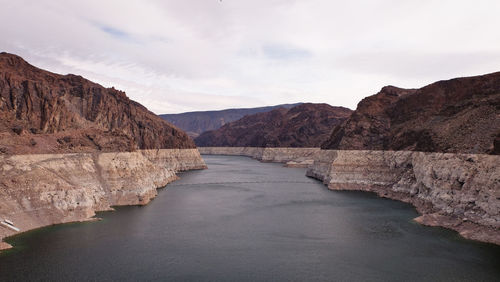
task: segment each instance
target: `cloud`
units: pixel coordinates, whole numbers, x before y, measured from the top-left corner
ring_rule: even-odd
[[[109,87],[114,86],[123,90],[132,98],[157,113],[168,113],[189,110],[205,110],[229,107],[246,107],[303,101],[322,102],[354,108],[360,99],[377,92],[384,85],[390,84],[406,87],[419,87],[437,80],[498,71],[500,64],[500,37],[496,35],[500,20],[496,13],[500,8],[500,2],[492,0],[464,1],[397,1],[393,0],[351,1],[312,0],[304,1],[272,0],[230,0],[221,2],[217,0],[158,0],[100,1],[48,0],[44,1],[0,0],[0,50],[19,54],[36,66],[60,73],[76,73]]]
[[[391,52],[357,53],[339,58],[335,63],[345,69],[358,73],[383,74],[396,78],[403,79],[409,76],[415,79],[424,79],[428,77],[441,77],[444,79],[458,74],[467,75],[476,75],[500,70],[497,63],[500,62],[500,52],[480,51],[476,52],[468,52],[418,53],[410,52],[406,53],[398,52]]]
[[[263,53],[264,51],[265,56],[271,59],[284,60],[293,60],[307,58],[313,56],[308,50],[290,46],[286,46],[274,44],[267,44],[262,47]]]
[[[104,25],[98,25],[99,29],[104,32],[116,38],[130,40],[131,38],[131,36],[127,33],[119,29]]]

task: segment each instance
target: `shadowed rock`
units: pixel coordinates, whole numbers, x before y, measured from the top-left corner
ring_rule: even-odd
[[[301,103],[294,104],[284,104],[273,106],[250,108],[244,108],[228,109],[216,111],[205,111],[189,112],[177,114],[166,114],[158,115],[174,125],[187,132],[188,135],[194,138],[199,136],[202,133],[207,131],[216,130],[226,124],[240,119],[247,115],[252,115],[257,113],[266,112],[279,108],[284,108],[288,109],[301,104]]]
[[[390,86],[384,87],[380,92],[361,101],[351,117],[335,128],[329,139],[321,147],[325,149],[360,150],[405,150],[435,152],[478,153],[500,154],[500,72],[485,75],[441,81],[431,84],[420,89],[403,89]]]
[[[0,53],[0,152],[12,154],[27,153],[47,153],[105,151],[132,151],[138,149],[181,148],[195,148],[194,143],[185,133],[163,120],[138,103],[131,100],[121,91],[111,88],[105,88],[80,76],[74,75],[60,75],[37,68],[29,64],[20,57],[12,54]]]
[[[317,104],[305,103],[290,109],[280,108],[273,110],[269,112],[246,116],[239,120],[225,125],[217,130],[205,132],[195,139],[197,146],[220,146],[243,147],[318,147],[330,134],[331,128],[345,120],[350,115],[352,111],[346,108],[340,107],[333,107],[327,104]]]

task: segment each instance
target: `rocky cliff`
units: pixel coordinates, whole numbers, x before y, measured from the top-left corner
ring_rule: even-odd
[[[269,148],[247,147],[199,147],[201,154],[248,156],[266,162],[281,162],[292,167],[308,167],[306,174],[322,181],[332,190],[358,190],[374,192],[381,196],[410,203],[415,206],[421,215],[414,220],[420,223],[433,226],[441,226],[458,231],[463,237],[491,243],[500,244],[500,165],[500,156],[477,154],[436,153],[407,151],[337,150],[321,150],[317,148]]]
[[[335,128],[329,139],[321,147],[325,149],[360,150],[404,150],[434,152],[473,153],[500,154],[500,72],[479,76],[453,79],[434,83],[419,89],[403,89],[390,86],[385,87],[377,94],[366,98],[361,101],[351,117]]]
[[[121,91],[111,88],[106,88],[76,75],[61,75],[42,70],[29,64],[20,57],[6,53],[0,53],[0,154],[53,153],[105,151],[132,151],[138,149],[169,148],[195,148],[194,143],[186,134],[163,120],[138,103],[131,100]]]
[[[245,156],[250,157],[265,162],[275,162],[284,163],[289,167],[306,167],[312,164],[317,155],[320,151],[320,148],[279,148],[247,147],[199,147],[200,154],[215,155],[222,155]]]
[[[289,109],[281,108],[273,110],[269,112],[246,116],[237,121],[229,123],[217,130],[205,132],[195,139],[195,143],[199,146],[208,146],[219,147],[223,146],[246,147],[318,147],[331,134],[331,129],[342,122],[349,117],[352,111],[346,108],[340,107],[333,107],[327,104],[316,104],[306,103]]]
[[[299,105],[300,103],[294,104],[283,104],[274,106],[251,108],[246,108],[228,109],[216,111],[207,111],[189,112],[177,114],[162,114],[160,117],[187,132],[187,134],[194,138],[206,131],[215,130],[230,122],[238,120],[245,116],[263,112],[267,112],[277,108],[290,108]]]
[[[434,226],[442,226],[456,230],[464,237],[482,241],[500,244],[500,165],[500,156],[477,154],[429,153],[422,152],[402,151],[331,150],[322,150],[317,156],[313,164],[307,171],[307,175],[322,180],[331,190],[359,190],[375,192],[380,196],[403,201],[413,204],[422,215],[415,220],[421,223]]]
[[[106,211],[117,205],[145,205],[157,195],[157,189],[176,179],[176,172],[193,169],[202,169],[207,167],[196,149],[164,149],[160,150],[140,150],[133,152],[105,152],[60,154],[0,155],[0,220],[9,219],[21,232],[44,226],[61,223],[89,220],[98,211]],[[0,239],[18,233],[4,226],[0,226]],[[9,246],[0,242],[0,250]]]
[[[189,169],[200,169],[206,167],[191,139],[183,132],[128,98],[124,92],[101,86],[76,75],[58,75],[32,66],[16,55],[0,53],[0,249],[8,247],[1,239],[7,236],[39,227],[60,223],[88,220],[98,211],[110,210],[113,205],[140,205],[148,203],[156,194],[156,189],[176,179],[176,172]],[[8,225],[11,220],[15,227]]]

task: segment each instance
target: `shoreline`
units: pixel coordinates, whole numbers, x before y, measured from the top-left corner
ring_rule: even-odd
[[[22,235],[28,232],[34,231],[40,229],[46,228],[52,226],[67,224],[83,223],[87,222],[91,222],[100,221],[101,219],[102,218],[95,217],[91,217],[91,218],[79,220],[80,221],[74,221],[62,223],[57,223],[50,225],[41,226],[36,228],[21,231],[11,235],[1,238],[0,245],[0,255],[4,249],[5,250],[16,248],[13,246],[6,242],[9,238],[14,238],[14,237]],[[114,208],[106,211],[101,211],[98,213],[103,212],[114,212]]]
[[[458,232],[463,238],[500,245],[500,203],[497,198],[500,192],[500,168],[495,164],[500,163],[500,156],[479,154],[462,154],[407,151],[330,150],[291,148],[221,147],[199,147],[202,154],[247,156],[265,162],[280,162],[293,168],[293,162],[310,162],[306,175],[321,181],[331,190],[350,190],[372,192],[381,197],[404,202],[412,205],[420,215],[413,220],[422,225],[443,227]]]
[[[246,156],[264,162],[277,162],[293,168],[296,163],[308,163],[306,176],[320,180],[331,190],[350,190],[372,192],[378,196],[411,204],[420,215],[413,220],[425,226],[438,226],[454,230],[467,239],[500,245],[500,217],[497,206],[489,204],[500,190],[495,184],[500,182],[500,169],[495,166],[500,157],[489,155],[429,153],[405,151],[353,151],[321,150],[317,148],[279,148],[221,147],[207,149],[201,146],[199,151],[195,149],[144,150],[137,152],[54,154],[0,156],[1,174],[18,170],[22,176],[33,174],[37,176],[46,175],[35,184],[25,180],[20,190],[29,190],[36,186],[42,198],[43,190],[38,187],[43,185],[53,197],[44,197],[51,200],[40,208],[45,211],[39,214],[31,208],[17,210],[10,204],[10,214],[6,212],[5,198],[0,198],[0,218],[11,218],[22,231],[14,232],[0,227],[0,250],[12,248],[2,239],[50,225],[98,220],[94,217],[97,212],[113,210],[112,206],[146,205],[158,194],[157,190],[178,179],[177,172],[188,170],[205,169],[206,165],[200,155],[225,155]],[[87,167],[89,158],[95,169],[83,173],[87,178],[92,174],[101,187],[90,191],[93,199],[88,206],[71,205],[71,191],[80,189],[62,174],[52,173],[63,180],[54,182],[47,182],[47,171],[54,170],[54,165],[66,173],[69,164],[75,178],[82,177],[76,172]],[[54,201],[63,183],[74,185],[66,186],[67,191]],[[0,183],[3,188],[17,190],[18,181],[7,187],[5,181]],[[16,200],[22,204],[17,207],[25,207],[26,196]],[[483,195],[474,199],[475,205],[470,205],[473,195]],[[96,190],[103,197],[95,198]],[[89,185],[84,180],[80,185]],[[85,196],[77,192],[77,197]],[[457,189],[457,180],[461,187]],[[43,217],[49,213],[49,219]]]
[[[56,154],[18,155],[0,156],[0,176],[7,181],[0,181],[0,218],[8,218],[22,231],[16,232],[9,229],[0,227],[0,251],[12,247],[2,239],[31,230],[51,225],[92,220],[97,212],[112,210],[112,206],[146,205],[158,194],[157,190],[178,179],[177,172],[207,168],[197,149],[161,149],[159,150],[140,150],[133,152],[107,152]]]

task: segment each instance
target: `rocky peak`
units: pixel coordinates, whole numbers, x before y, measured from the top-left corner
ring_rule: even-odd
[[[3,152],[14,153],[25,153],[89,151],[99,150],[104,151],[116,151],[161,148],[191,148],[195,145],[186,134],[160,118],[138,103],[130,100],[124,92],[111,88],[105,88],[78,75],[60,75],[37,68],[29,64],[20,57],[12,54],[0,53],[0,133],[2,137],[0,141],[0,148]]]
[[[332,127],[340,123],[348,117],[352,111],[346,108],[340,107],[333,107],[327,104],[319,104],[305,103],[289,109],[279,108],[268,112],[245,116],[239,120],[227,124],[217,130],[205,132],[195,139],[197,146],[219,146],[242,147],[246,146],[255,147],[319,147],[322,141],[326,139],[330,133]]]
[[[334,129],[332,135],[321,147],[329,149],[388,150],[409,150],[439,152],[484,153],[498,154],[498,136],[500,136],[500,72],[486,75],[439,81],[419,89],[403,89],[390,86],[385,87],[378,93],[362,100],[353,114],[342,124]]]
[[[27,63],[24,59],[19,56],[5,52],[1,52],[0,55],[0,63],[7,64],[12,67],[19,67],[17,66],[27,65]]]

